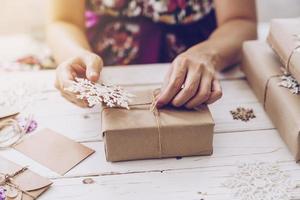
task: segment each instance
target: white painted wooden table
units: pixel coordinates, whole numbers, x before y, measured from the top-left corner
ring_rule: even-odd
[[[39,125],[38,129],[49,128],[59,132],[94,149],[97,152],[62,177],[12,149],[0,151],[1,155],[21,165],[29,165],[30,169],[53,180],[54,184],[45,194],[40,197],[41,200],[76,200],[95,199],[116,200],[167,199],[178,200],[187,199],[191,200],[208,199],[220,200],[231,199],[232,192],[221,185],[240,162],[254,162],[258,161],[269,162],[278,162],[282,170],[293,176],[296,180],[300,181],[300,166],[296,164],[286,146],[280,138],[276,130],[248,85],[243,74],[240,69],[236,68],[220,75],[224,96],[220,101],[210,106],[211,111],[216,124],[214,139],[214,152],[213,156],[197,157],[187,157],[179,160],[173,159],[161,159],[112,163],[105,161],[103,143],[100,132],[101,128],[99,108],[83,109],[75,106],[62,98],[53,86],[55,71],[29,72],[0,75],[0,84],[9,87],[8,83],[14,81],[22,81],[35,86],[39,85],[43,88],[38,98],[22,112],[33,114]],[[142,85],[161,84],[167,65],[155,64],[157,65],[124,67],[105,68],[102,75],[105,82],[123,85]],[[257,118],[246,123],[239,121],[233,120],[229,111],[239,106],[243,106],[253,108]],[[95,180],[94,184],[84,185],[81,180],[90,176]],[[207,193],[204,197],[200,192]]]

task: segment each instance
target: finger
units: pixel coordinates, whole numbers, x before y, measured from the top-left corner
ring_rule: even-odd
[[[76,72],[74,70],[73,71],[71,66],[72,64],[67,63],[60,65],[57,71],[56,78],[56,87],[60,90],[64,90],[64,83],[65,81],[69,81],[74,80],[76,76]]]
[[[71,72],[74,77],[85,78],[86,78],[86,69],[85,65],[82,64],[72,63],[70,67]]]
[[[157,103],[157,107],[161,107],[169,103],[178,92],[181,88],[184,82],[186,75],[187,71],[186,62],[181,62],[175,61],[174,64],[170,77],[169,81],[167,84],[167,85],[158,98]]]
[[[209,104],[213,103],[222,97],[222,90],[221,85],[218,79],[214,79],[212,83],[212,92],[209,99],[208,99],[206,103]]]
[[[86,66],[86,76],[89,80],[94,82],[98,81],[98,80],[100,76],[100,71],[101,71],[103,66],[103,62],[102,59],[97,56],[89,56],[85,58],[84,57],[84,61]]]
[[[172,63],[169,67],[167,72],[164,78],[164,81],[161,88],[161,91],[164,91],[168,85],[168,84],[170,80],[171,75],[173,71],[173,67]]]
[[[204,73],[201,77],[199,89],[197,93],[185,106],[185,107],[190,109],[194,108],[208,100],[211,94],[212,77],[213,76],[208,73]]]
[[[181,90],[179,92],[175,97],[172,102],[172,104],[176,107],[180,107],[183,105],[192,98],[196,93],[198,89],[200,81],[201,73],[201,72],[196,70],[196,68],[195,68],[188,71],[186,79],[184,84],[184,88]]]

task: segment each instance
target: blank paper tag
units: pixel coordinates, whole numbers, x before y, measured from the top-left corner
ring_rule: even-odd
[[[37,162],[54,171],[63,176],[66,173],[94,152],[95,151],[91,149],[62,135],[55,132],[49,129],[44,129],[25,139],[13,147],[18,151],[24,154]]]

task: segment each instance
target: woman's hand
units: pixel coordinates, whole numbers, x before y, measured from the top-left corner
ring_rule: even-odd
[[[97,55],[90,52],[86,51],[79,56],[71,58],[67,60],[59,65],[56,71],[56,76],[55,87],[60,91],[63,96],[71,102],[81,107],[88,107],[88,103],[86,101],[82,100],[76,98],[76,94],[65,90],[67,88],[71,85],[75,77],[86,78],[95,83],[99,79],[101,70],[103,66],[103,62],[101,58]]]
[[[167,104],[171,103],[173,106],[178,107],[184,106],[190,109],[195,108],[200,105],[204,103],[210,104],[221,98],[222,94],[221,86],[219,81],[216,77],[215,70],[215,66],[218,59],[216,55],[211,53],[203,54],[196,53],[192,51],[186,51],[180,55],[175,59],[171,65],[168,73],[162,88],[162,91],[157,100],[157,107],[161,107]]]

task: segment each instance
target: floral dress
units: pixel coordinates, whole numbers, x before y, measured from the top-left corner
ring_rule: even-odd
[[[105,65],[120,65],[170,62],[178,55],[190,47],[198,43],[207,39],[216,26],[216,22],[213,4],[212,0],[87,0],[86,6],[87,10],[86,15],[86,24],[89,41],[95,53],[101,56]]]

